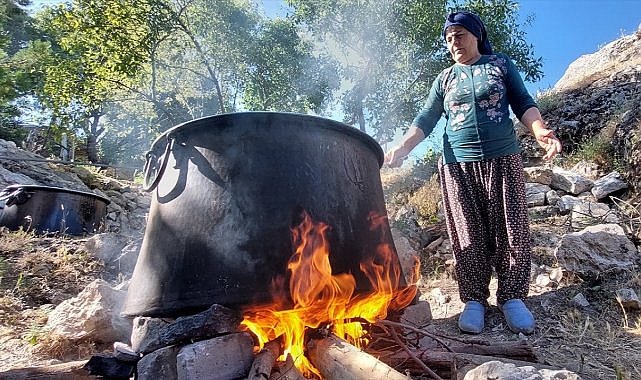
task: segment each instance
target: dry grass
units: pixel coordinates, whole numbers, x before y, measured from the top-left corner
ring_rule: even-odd
[[[439,204],[441,200],[440,184],[439,186],[438,176],[434,173],[428,181],[415,192],[409,196],[408,203],[416,208],[419,214],[420,218],[419,220],[429,224],[436,222],[439,208]]]
[[[99,276],[103,266],[101,262],[89,256],[84,249],[84,239],[78,239],[61,236],[39,236],[22,231],[10,232],[5,229],[0,229],[0,343],[3,352],[0,356],[0,361],[15,361],[14,365],[22,364],[28,366],[43,360],[54,358],[61,360],[71,358],[86,357],[95,347],[89,343],[66,342],[56,338],[44,329],[50,311],[62,301],[74,297],[89,283]]]

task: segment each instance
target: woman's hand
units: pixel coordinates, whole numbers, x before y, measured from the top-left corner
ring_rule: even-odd
[[[550,129],[542,127],[544,128],[534,128],[533,132],[537,142],[546,152],[545,156],[543,158],[546,160],[551,160],[556,154],[560,153],[562,149],[562,145],[559,139],[555,136],[554,132]]]
[[[398,146],[393,148],[386,153],[384,157],[384,163],[389,167],[393,168],[400,167],[406,158],[407,158],[408,154],[402,146]]]
[[[562,148],[561,142],[555,135],[553,131],[546,126],[537,107],[531,107],[523,114],[520,120],[523,124],[527,126],[535,138],[537,142],[546,152],[544,159],[546,160],[550,160],[557,154],[561,152]]]
[[[425,136],[422,130],[414,126],[410,126],[410,127],[403,137],[401,142],[395,147],[389,150],[384,157],[384,164],[392,168],[400,167],[414,147],[420,143],[425,137]]]

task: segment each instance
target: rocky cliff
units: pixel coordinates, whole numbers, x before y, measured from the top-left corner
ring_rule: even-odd
[[[587,142],[598,140],[609,142],[611,146],[612,159],[633,188],[638,192],[641,182],[641,84],[641,28],[636,33],[622,37],[604,46],[595,53],[582,56],[570,65],[563,76],[552,89],[537,99],[541,105],[543,116],[564,142],[566,154],[574,152]]]

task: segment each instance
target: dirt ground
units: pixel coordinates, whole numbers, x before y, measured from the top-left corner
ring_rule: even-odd
[[[525,339],[533,346],[540,362],[548,365],[573,371],[590,380],[613,379],[641,379],[641,313],[624,312],[615,297],[615,290],[625,287],[641,288],[641,276],[637,273],[607,275],[588,283],[566,273],[558,285],[542,287],[532,283],[529,297],[526,302],[537,318],[537,329],[532,336],[519,336],[509,331],[501,314],[496,307],[490,308],[486,320],[486,330],[480,335],[462,337],[490,341],[510,341]],[[106,348],[87,344],[66,345],[51,340],[43,329],[47,313],[63,300],[74,296],[95,278],[105,275],[100,262],[88,257],[83,249],[84,240],[71,238],[39,238],[29,234],[0,231],[0,372],[12,368],[56,363],[84,359]],[[455,324],[463,306],[458,297],[456,282],[446,266],[440,270],[424,265],[421,292],[429,297],[433,288],[438,288],[449,298],[448,302],[439,305],[435,299],[429,299],[434,320],[425,329],[452,336],[461,336]],[[564,228],[550,223],[531,226],[535,245],[534,262],[554,266],[553,249]],[[573,306],[571,299],[580,292],[590,301],[590,307],[582,308]]]
[[[641,379],[641,312],[624,311],[616,299],[615,293],[618,289],[630,287],[637,290],[641,285],[641,275],[632,273],[612,275],[605,274],[602,278],[588,282],[566,273],[558,285],[538,286],[535,281],[531,281],[529,297],[526,302],[538,321],[535,333],[529,336],[514,334],[509,330],[501,313],[496,306],[496,299],[491,298],[484,332],[477,336],[467,336],[488,341],[513,341],[525,338],[532,345],[540,363],[572,371],[589,380],[615,379]],[[446,271],[437,276],[429,272],[430,278],[425,277],[420,291],[429,297],[434,320],[428,328],[446,335],[461,335],[457,328],[457,318],[464,305],[459,299],[456,281]],[[533,261],[538,264],[554,265],[553,251],[558,238],[563,235],[563,227],[547,224],[538,224],[531,227],[535,244]],[[451,299],[440,306],[430,295],[433,288],[438,288]],[[585,308],[573,305],[572,299],[579,293],[583,294],[590,304]],[[496,292],[496,281],[491,283],[492,298]]]

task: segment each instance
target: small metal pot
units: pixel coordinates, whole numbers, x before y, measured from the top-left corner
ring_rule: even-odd
[[[110,201],[103,197],[92,193],[62,188],[33,185],[21,185],[17,184],[6,187],[0,194],[0,226],[5,226],[11,230],[17,230],[21,228],[25,230],[31,230],[41,233],[63,233],[73,235],[81,235],[99,232],[104,226],[104,221],[106,214],[106,208]]]

